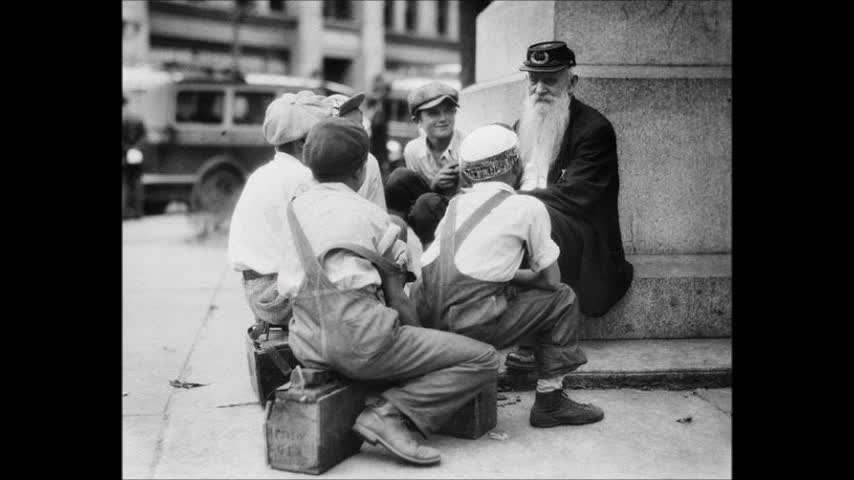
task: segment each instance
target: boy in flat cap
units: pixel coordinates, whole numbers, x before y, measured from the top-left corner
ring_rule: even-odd
[[[402,292],[403,260],[406,256],[406,245],[396,238],[400,230],[383,210],[356,194],[364,178],[369,142],[366,131],[352,120],[332,118],[320,122],[308,133],[303,158],[319,183],[295,196],[287,208],[291,231],[284,248],[297,252],[296,259],[288,258],[278,278],[279,290],[291,298],[294,314],[290,326],[290,345],[295,356],[307,367],[333,370],[346,377],[361,381],[395,382],[395,386],[382,391],[379,403],[366,407],[354,423],[353,430],[371,444],[380,443],[394,455],[411,463],[429,465],[440,461],[440,452],[417,442],[407,422],[425,437],[439,428],[486,384],[496,380],[498,361],[497,353],[492,346],[463,336],[419,327],[414,307]]]
[[[500,349],[511,345],[527,334],[534,335],[536,366],[539,375],[534,403],[529,420],[533,427],[549,427],[568,424],[577,425],[595,422],[603,418],[603,411],[594,405],[576,403],[570,398],[564,382],[565,376],[587,362],[578,344],[581,316],[575,294],[569,286],[561,283],[557,261],[559,253],[558,247],[550,238],[550,221],[544,205],[533,197],[515,194],[523,169],[517,154],[517,137],[510,129],[499,125],[490,125],[473,130],[463,141],[460,148],[461,173],[473,186],[451,200],[444,217],[436,228],[437,239],[422,255],[422,278],[413,287],[413,295],[422,324],[427,327],[454,332],[489,343]],[[528,268],[520,268],[524,259]]]
[[[412,90],[407,99],[413,120],[424,134],[407,143],[403,152],[406,168],[398,168],[390,174],[386,184],[387,200],[390,209],[405,212],[406,219],[416,232],[423,243],[429,243],[428,238],[435,229],[435,223],[423,220],[433,217],[425,212],[412,214],[419,197],[426,194],[428,197],[440,195],[447,199],[457,193],[459,185],[458,156],[458,148],[463,135],[454,128],[456,111],[459,106],[457,91],[444,83],[434,81]],[[437,205],[438,199],[420,203],[426,205]],[[420,225],[415,223],[418,218],[422,219]],[[425,237],[420,232],[428,232]],[[389,203],[390,199],[394,201],[393,205]]]
[[[576,62],[574,53],[561,41],[535,43],[529,47],[521,70],[527,72],[527,93],[521,117],[517,124],[520,154],[525,167],[521,190],[539,199],[546,205],[552,224],[552,237],[560,248],[559,264],[562,282],[571,286],[578,295],[581,310],[584,315],[594,317],[602,316],[624,295],[633,280],[633,266],[625,260],[620,230],[618,209],[619,177],[616,137],[613,126],[600,112],[577,99],[573,94],[579,77],[572,72]],[[522,369],[534,367],[534,358],[529,348],[508,354],[507,366]]]

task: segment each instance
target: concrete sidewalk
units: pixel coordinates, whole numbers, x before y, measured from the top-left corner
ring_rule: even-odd
[[[123,466],[124,478],[310,478],[314,476],[273,470],[265,465],[264,411],[254,398],[249,382],[244,346],[245,329],[253,322],[242,293],[238,275],[227,268],[224,237],[216,237],[200,243],[191,241],[192,226],[183,215],[166,215],[125,222],[123,229]],[[607,412],[604,421],[589,426],[534,429],[526,423],[534,392],[507,392],[499,403],[497,432],[508,435],[504,441],[487,436],[471,441],[435,435],[426,443],[440,449],[444,458],[438,467],[420,468],[398,463],[379,447],[364,445],[361,452],[321,475],[334,478],[731,478],[731,389],[680,391],[620,390],[579,390],[575,396],[578,401],[596,403]],[[173,379],[206,385],[192,389],[175,389],[168,384]],[[690,416],[691,422],[676,422]]]

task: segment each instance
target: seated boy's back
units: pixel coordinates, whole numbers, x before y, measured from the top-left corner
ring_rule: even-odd
[[[517,195],[512,187],[506,183],[498,181],[474,183],[472,188],[455,198],[456,208],[456,220],[453,228],[456,232],[470,217],[474,211],[499,192],[504,191],[511,195],[494,208],[457,248],[454,263],[461,273],[477,279],[492,282],[510,282],[528,253],[528,267],[535,272],[540,271],[554,262],[560,252],[550,237],[550,221],[544,205],[537,199],[523,195]],[[445,228],[446,216],[438,224],[436,239],[422,256],[422,269],[436,260],[442,247],[439,233]]]
[[[389,215],[375,204],[364,198],[342,183],[319,183],[296,195],[293,201],[294,211],[316,254],[319,254],[334,244],[344,242],[355,244],[381,255],[391,246],[391,252],[386,258],[400,265],[407,263],[407,250],[404,242],[396,241],[400,228],[389,220]],[[376,289],[381,286],[380,274],[369,261],[350,252],[338,250],[325,257],[321,266],[331,282],[341,289],[371,288]],[[278,289],[285,294],[295,294],[305,274],[296,255],[291,255],[283,260],[278,279]],[[287,251],[295,251],[292,235],[284,236],[283,247]]]

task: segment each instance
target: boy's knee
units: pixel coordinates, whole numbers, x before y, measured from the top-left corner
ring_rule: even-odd
[[[498,370],[500,363],[500,356],[497,350],[494,346],[484,343],[480,353],[474,360],[486,370]]]

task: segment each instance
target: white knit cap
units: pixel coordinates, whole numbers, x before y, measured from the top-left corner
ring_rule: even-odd
[[[333,107],[325,101],[325,97],[304,89],[296,94],[286,93],[275,99],[266,109],[265,118],[262,129],[266,140],[273,145],[281,145],[305,137],[313,126],[322,119],[331,117],[333,113]]]
[[[499,176],[511,170],[514,163],[518,162],[518,156],[516,152],[517,136],[513,131],[504,126],[494,124],[477,128],[465,137],[460,146],[460,166],[464,174],[474,181],[485,180]]]

